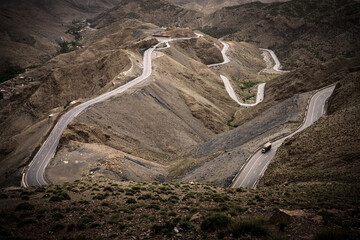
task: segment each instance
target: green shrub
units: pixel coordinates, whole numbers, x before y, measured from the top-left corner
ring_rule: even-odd
[[[81,200],[79,201],[78,202],[78,203],[83,204],[89,204],[90,202],[86,200]]]
[[[153,203],[151,204],[150,204],[145,208],[150,209],[160,210],[161,209],[159,205],[154,203]]]
[[[59,202],[65,200],[69,200],[71,199],[67,192],[66,192],[62,190],[58,191],[57,192],[56,190],[55,195],[52,196],[49,201],[55,202]]]
[[[201,224],[201,229],[204,230],[214,231],[214,230],[223,228],[227,227],[232,221],[230,220],[232,219],[227,216],[221,213],[214,213],[204,219]]]
[[[144,194],[139,197],[138,196],[138,200],[145,200],[153,198],[151,197],[153,196],[149,193],[145,194]]]
[[[64,217],[64,215],[60,213],[54,213],[52,216],[52,218],[56,220],[63,219]]]
[[[94,221],[94,216],[92,215],[83,215],[80,220],[81,223],[89,223]]]
[[[234,237],[238,237],[242,236],[246,234],[250,234],[254,236],[260,237],[269,235],[268,234],[268,230],[265,226],[265,221],[260,219],[243,219],[239,218],[231,224],[230,229],[230,230]]]
[[[92,200],[102,200],[106,198],[107,197],[106,194],[98,194],[92,198],[94,199]]]
[[[163,224],[155,224],[151,226],[151,230],[156,234],[160,234],[170,236],[174,234],[174,230],[175,224],[170,222],[166,222]]]
[[[101,226],[101,224],[99,223],[92,223],[90,226],[90,228],[97,228]]]
[[[15,211],[31,210],[34,209],[34,206],[26,202],[22,203],[16,206]]]
[[[126,201],[126,203],[130,204],[134,204],[137,203],[136,199],[132,198],[128,198]]]

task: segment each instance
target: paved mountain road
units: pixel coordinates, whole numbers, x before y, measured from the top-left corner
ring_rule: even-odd
[[[264,97],[264,95],[265,83],[263,83],[259,84],[256,98],[256,102],[251,104],[243,103],[239,101],[234,90],[233,89],[231,84],[228,78],[223,75],[219,75],[224,83],[225,88],[231,98],[241,106],[248,107],[256,106],[258,104],[263,101]],[[230,60],[227,56],[226,53],[229,48],[229,44],[226,43],[222,41],[221,42],[224,46],[221,52],[223,56],[224,61],[220,63],[212,64],[206,66],[211,67],[222,65],[230,62]],[[271,50],[267,49],[262,49],[262,48],[259,50],[269,52],[275,63],[273,67],[274,70],[280,72],[289,72],[287,71],[283,71],[278,68],[281,66],[279,61],[275,53]]]
[[[335,87],[333,86],[322,90],[316,93],[311,99],[308,109],[306,119],[302,126],[298,130],[291,134],[272,143],[272,149],[266,153],[261,153],[261,150],[257,151],[251,158],[245,166],[237,177],[235,177],[233,182],[231,186],[233,188],[244,187],[255,188],[258,182],[263,175],[269,163],[276,153],[276,151],[286,139],[303,130],[311,125],[316,121],[323,115],[324,111],[324,106],[326,101],[331,95]]]

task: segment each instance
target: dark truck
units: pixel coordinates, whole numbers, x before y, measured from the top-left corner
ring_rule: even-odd
[[[264,153],[265,153],[271,149],[271,142],[268,142],[262,147],[261,152]]]

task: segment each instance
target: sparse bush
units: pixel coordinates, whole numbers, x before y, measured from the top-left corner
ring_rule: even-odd
[[[8,195],[4,193],[1,193],[0,195],[0,199],[7,199],[8,197]],[[1,99],[1,98],[0,97],[0,99]]]
[[[58,191],[57,192],[56,190],[55,195],[52,196],[49,201],[55,202],[59,202],[65,200],[69,200],[71,199],[67,192],[66,192],[62,190]]]
[[[25,202],[23,203],[22,203],[16,206],[15,211],[31,210],[35,209],[34,208],[34,206],[26,202]]]
[[[92,198],[94,199],[92,200],[102,200],[106,198],[107,197],[106,194],[98,194]]]
[[[113,192],[113,189],[110,187],[106,187],[102,190],[105,191]]]
[[[138,202],[133,198],[128,198],[126,201],[126,203],[130,204],[134,204]]]
[[[213,230],[224,228],[228,226],[231,222],[231,218],[221,213],[214,213],[204,219],[201,224],[201,229],[204,230],[215,231]]]
[[[179,198],[177,196],[173,195],[169,197],[168,200],[169,201],[173,203],[175,203],[179,201]]]
[[[156,234],[160,234],[170,236],[174,234],[174,230],[175,224],[170,222],[167,222],[163,224],[155,224],[151,226],[151,230]]]
[[[80,220],[81,223],[90,223],[94,221],[94,216],[92,215],[83,215]]]
[[[243,219],[239,218],[231,224],[230,229],[230,230],[234,237],[238,237],[242,236],[246,234],[250,234],[257,237],[266,236],[268,235],[268,230],[265,226],[264,228],[265,222],[265,221],[261,219]]]
[[[154,203],[150,204],[146,207],[148,209],[152,209],[159,210],[162,208],[157,204]]]
[[[153,198],[151,197],[153,196],[149,193],[145,194],[144,194],[139,197],[138,196],[138,200],[145,200]]]
[[[85,200],[81,200],[79,201],[78,202],[78,203],[83,204],[89,204],[89,201]]]

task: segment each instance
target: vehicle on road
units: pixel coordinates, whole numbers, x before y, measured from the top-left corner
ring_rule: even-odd
[[[271,148],[271,142],[268,142],[262,147],[261,152],[264,153],[268,152]]]

